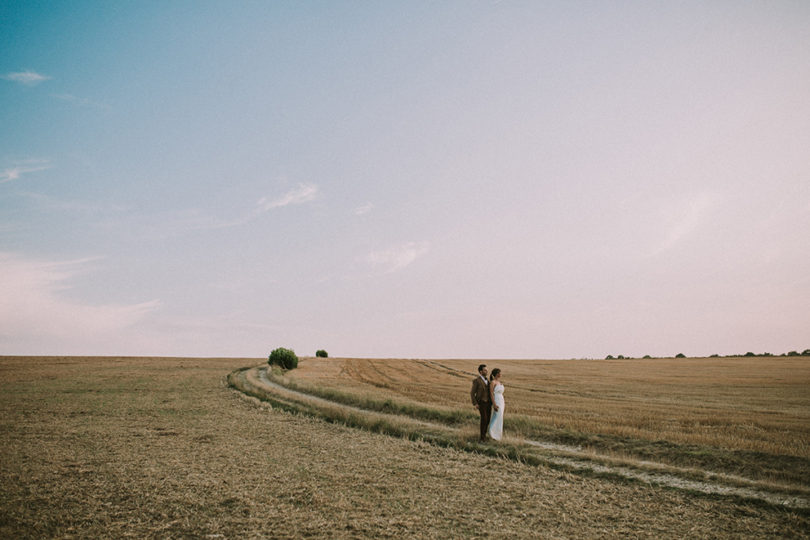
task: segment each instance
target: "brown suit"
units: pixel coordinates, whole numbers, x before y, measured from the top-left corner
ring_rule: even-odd
[[[481,417],[480,424],[480,438],[482,441],[486,439],[487,430],[491,415],[491,399],[489,387],[479,374],[472,382],[471,395],[472,404],[478,408]]]

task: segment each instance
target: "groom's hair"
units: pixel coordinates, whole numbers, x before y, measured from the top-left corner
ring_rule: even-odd
[[[486,364],[482,364],[478,366],[478,372],[481,373],[481,372],[486,366]]]

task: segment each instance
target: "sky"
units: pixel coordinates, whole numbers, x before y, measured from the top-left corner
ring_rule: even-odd
[[[305,357],[325,348],[331,356],[417,358],[588,358],[785,352],[810,348],[810,7],[809,1],[556,2],[466,1],[224,1],[0,1],[0,355],[133,355],[263,357],[282,345]]]

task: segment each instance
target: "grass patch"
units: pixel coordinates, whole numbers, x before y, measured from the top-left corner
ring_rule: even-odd
[[[278,369],[266,372],[269,379],[287,388],[320,397],[330,401],[367,410],[391,414],[402,415],[427,421],[441,423],[450,426],[458,426],[467,424],[479,415],[470,411],[466,411],[426,406],[388,398],[380,399],[367,394],[358,394],[301,382],[283,376],[283,372]]]

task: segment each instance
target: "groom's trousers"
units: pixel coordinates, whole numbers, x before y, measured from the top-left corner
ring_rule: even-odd
[[[479,404],[479,411],[481,419],[480,422],[480,439],[485,440],[487,435],[488,427],[491,417],[492,404],[489,402],[483,402]]]

